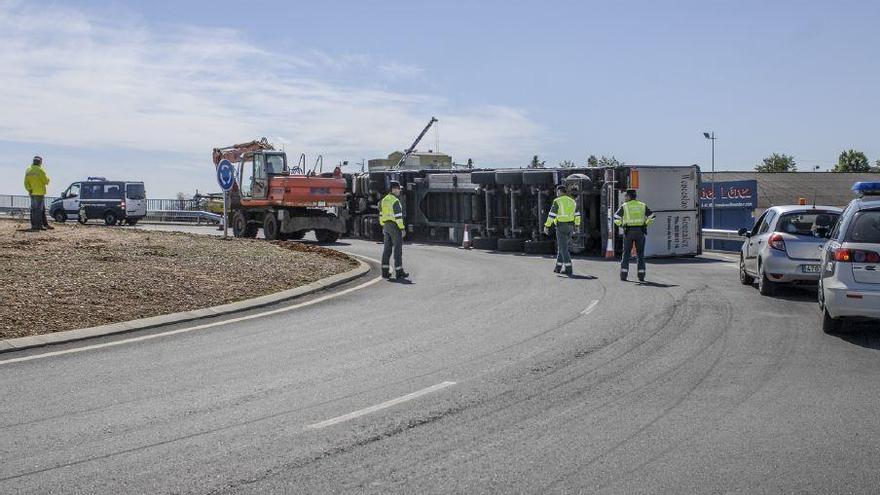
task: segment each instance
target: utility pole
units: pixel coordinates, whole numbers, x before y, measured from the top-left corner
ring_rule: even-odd
[[[703,134],[705,138],[711,140],[711,179],[713,187],[711,202],[711,207],[710,228],[715,229],[715,190],[716,186],[715,175],[715,142],[716,138],[713,130],[710,132],[704,132]]]

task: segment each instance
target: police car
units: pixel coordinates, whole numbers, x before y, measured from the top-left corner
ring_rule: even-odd
[[[845,319],[880,319],[880,182],[857,182],[852,189],[861,197],[850,202],[830,235],[823,252],[818,294],[823,330],[828,333],[840,331]]]
[[[146,201],[145,188],[143,182],[124,181],[109,181],[102,177],[90,177],[86,180],[72,183],[60,196],[52,202],[49,208],[49,214],[58,222],[64,222],[68,219],[75,219],[84,224],[91,219],[99,219],[104,221],[106,225],[113,225],[125,223],[132,225],[136,224],[138,220],[146,216]]]

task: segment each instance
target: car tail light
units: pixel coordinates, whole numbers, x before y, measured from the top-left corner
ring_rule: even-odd
[[[785,242],[781,234],[775,233],[768,239],[768,244],[771,248],[782,251],[786,251],[786,247]]]
[[[121,202],[121,208],[124,209],[126,208],[126,204],[123,200],[123,202]]]
[[[880,254],[872,251],[848,249],[844,248],[838,248],[833,251],[834,260],[840,262],[871,263],[880,263]]]

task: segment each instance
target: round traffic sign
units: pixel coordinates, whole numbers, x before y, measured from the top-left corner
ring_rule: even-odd
[[[232,163],[228,160],[224,159],[217,166],[217,177],[218,183],[223,190],[226,191],[230,190],[233,186],[235,182],[234,173],[235,169]]]

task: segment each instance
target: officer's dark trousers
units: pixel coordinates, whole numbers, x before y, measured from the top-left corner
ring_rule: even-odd
[[[31,201],[30,211],[31,228],[35,230],[48,226],[48,222],[46,217],[44,196],[37,196],[33,195],[29,197]]]
[[[383,270],[391,270],[390,263],[391,256],[393,250],[394,258],[394,264],[397,271],[403,271],[402,260],[402,232],[394,221],[388,221],[383,225],[384,245],[382,260],[382,266]]]
[[[631,252],[632,244],[635,243],[637,256],[637,271],[639,278],[644,278],[645,274],[645,263],[644,259],[645,241],[645,233],[643,229],[637,228],[631,228],[626,231],[624,235],[624,241],[621,266],[621,275],[625,275],[628,273],[631,256]]]
[[[556,224],[556,235],[557,255],[556,266],[564,271],[572,269],[572,264],[569,245],[570,243],[570,237],[573,230],[573,224],[560,222]]]

